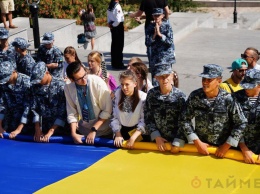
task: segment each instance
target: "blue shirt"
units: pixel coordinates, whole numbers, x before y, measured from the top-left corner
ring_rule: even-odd
[[[88,110],[88,120],[92,120],[96,119],[94,112],[93,107],[91,100],[89,89],[90,88],[86,85],[87,86],[81,86],[76,84],[77,94],[78,98],[82,113],[83,115],[83,110],[84,106],[88,105],[87,106]]]

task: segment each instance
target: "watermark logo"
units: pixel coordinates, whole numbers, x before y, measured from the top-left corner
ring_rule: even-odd
[[[194,188],[199,188],[201,185],[201,181],[196,175],[191,181],[191,186]]]
[[[202,179],[197,176],[195,176],[195,177],[191,179],[191,186],[195,189],[197,189],[201,187],[202,186],[210,189],[214,188],[213,189],[219,188],[221,189],[232,188],[249,188],[260,189],[260,178],[245,179],[237,178],[233,177],[235,176],[229,176],[226,178],[221,179],[207,178]]]

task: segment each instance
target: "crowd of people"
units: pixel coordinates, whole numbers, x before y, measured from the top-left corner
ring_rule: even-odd
[[[52,135],[70,135],[76,144],[82,143],[82,137],[86,137],[85,143],[94,144],[95,137],[113,138],[115,146],[120,147],[125,139],[129,149],[133,148],[136,141],[155,142],[160,151],[166,151],[166,142],[171,142],[172,152],[176,152],[175,146],[182,147],[186,143],[193,143],[200,154],[209,155],[207,147],[211,145],[218,146],[215,156],[222,158],[230,148],[240,149],[246,163],[255,163],[252,157],[253,154],[260,154],[260,133],[258,129],[260,125],[260,72],[258,62],[260,53],[257,49],[250,47],[246,49],[239,59],[234,60],[232,64],[232,77],[222,83],[222,74],[223,70],[219,65],[213,64],[203,65],[203,72],[199,75],[202,79],[202,87],[193,91],[188,97],[178,88],[179,79],[177,73],[172,70],[172,65],[175,61],[173,40],[171,28],[168,22],[162,23],[163,13],[163,8],[154,8],[152,17],[160,21],[151,24],[151,31],[148,25],[146,32],[147,49],[158,44],[164,46],[166,50],[149,51],[153,83],[148,79],[148,69],[141,59],[134,57],[129,61],[127,70],[120,72],[118,80],[120,85],[117,85],[116,80],[107,70],[103,54],[97,51],[93,51],[87,56],[88,63],[87,67],[81,62],[75,49],[69,45],[62,53],[54,44],[54,35],[49,32],[45,33],[35,59],[27,51],[29,45],[25,39],[17,38],[9,45],[8,40],[8,29],[0,28],[0,130],[0,138],[7,131],[10,139],[14,139],[19,133],[33,135],[36,142],[48,142]],[[193,125],[192,119],[196,119]]]

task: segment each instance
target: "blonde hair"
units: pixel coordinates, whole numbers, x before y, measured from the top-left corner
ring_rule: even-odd
[[[102,59],[102,54],[101,53],[97,51],[92,51],[94,52],[89,53],[88,57],[90,57],[94,59],[95,61],[99,63],[99,65],[101,65]]]
[[[101,53],[97,51],[91,51],[93,52],[89,53],[88,57],[91,57],[92,58],[98,63],[102,70],[102,79],[104,79],[104,80],[109,77],[108,76],[107,68],[105,62],[104,55]]]

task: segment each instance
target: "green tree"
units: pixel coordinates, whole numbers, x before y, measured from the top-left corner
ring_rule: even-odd
[[[81,24],[80,18],[78,14],[81,9],[86,9],[87,4],[89,3],[93,5],[96,18],[96,25],[106,25],[107,10],[110,0],[85,0],[87,1],[81,0],[40,0],[39,6],[39,10],[38,14],[40,18],[47,18],[70,19],[77,19],[77,24]],[[29,6],[25,0],[15,0],[15,8],[14,17],[29,17],[30,13]],[[122,8],[125,12],[131,11],[137,11],[140,3],[138,0],[126,0],[121,2]],[[126,22],[129,26],[131,28],[139,24],[133,20],[125,16]],[[124,6],[123,4],[128,4]],[[132,4],[137,3],[138,4]]]
[[[54,18],[79,19],[78,14],[78,12],[82,9],[86,9],[87,4],[87,1],[77,0],[41,0],[39,4],[39,17],[50,18]],[[94,8],[95,14],[97,18],[102,17],[106,17],[106,11],[110,0],[88,0],[88,3],[92,4]],[[15,16],[28,17],[30,13],[29,8],[29,6],[25,0],[16,0],[15,3],[15,9],[16,11],[14,12]]]

